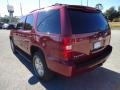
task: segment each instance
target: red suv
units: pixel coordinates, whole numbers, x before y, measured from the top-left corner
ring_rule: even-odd
[[[49,80],[52,76],[53,78],[53,72],[69,77],[70,77],[78,73],[80,73],[87,72],[96,68],[102,65],[106,60],[110,54],[112,50],[112,48],[110,45],[111,32],[108,24],[101,11],[97,9],[91,7],[72,5],[68,5],[58,4],[52,6],[32,11],[31,13],[27,15],[22,17],[16,27],[17,28],[10,28],[12,29],[10,35],[10,37],[11,47],[14,53],[18,52],[18,50],[22,50],[23,51],[27,54],[32,57],[31,63],[32,61],[34,69],[35,70],[36,76],[43,80]]]

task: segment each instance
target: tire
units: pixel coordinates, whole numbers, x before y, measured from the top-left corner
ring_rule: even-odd
[[[10,43],[11,47],[13,53],[16,54],[17,52],[16,47],[12,39],[10,39]]]
[[[33,65],[35,73],[35,74],[37,77],[39,79],[43,81],[50,81],[48,80],[52,79],[53,75],[54,76],[53,72],[49,70],[45,61],[45,58],[43,54],[39,51],[37,53],[36,51],[34,55],[33,56]]]

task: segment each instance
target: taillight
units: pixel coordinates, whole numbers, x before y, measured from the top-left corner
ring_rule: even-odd
[[[63,52],[62,56],[63,54],[63,59],[67,61],[71,59],[72,57],[72,47],[71,38],[69,37],[65,38],[62,40],[62,54]]]
[[[66,45],[65,48],[65,50],[72,50],[72,45]]]

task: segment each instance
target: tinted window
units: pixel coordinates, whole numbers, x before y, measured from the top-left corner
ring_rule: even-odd
[[[25,30],[32,30],[34,17],[32,16],[34,15],[28,15],[26,21],[25,26]]]
[[[96,12],[92,13],[94,12],[89,13],[91,12],[87,13],[89,12],[84,12],[76,10],[69,10],[69,14],[71,22],[72,29],[72,33],[74,34],[87,33],[93,32],[104,31],[108,29],[109,28],[108,24],[106,20],[102,14],[101,12]]]
[[[52,10],[50,11],[44,11],[39,13],[38,20],[37,29],[39,32],[52,33],[56,34],[60,34],[61,29],[60,18],[60,11],[58,10]]]
[[[17,29],[24,29],[25,21],[26,17],[24,17],[26,16],[22,17],[17,25]]]

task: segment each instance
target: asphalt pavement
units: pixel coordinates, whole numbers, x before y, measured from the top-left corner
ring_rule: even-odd
[[[12,52],[10,47],[9,36],[9,30],[0,30],[0,90],[120,90],[120,30],[112,30],[112,33],[111,44],[113,47],[113,51],[111,55],[101,68],[100,67],[93,71],[82,75],[78,75],[74,77],[70,78],[66,78],[61,76],[53,77],[55,78],[50,81],[45,83],[38,80],[34,75],[33,69],[31,63],[27,62],[26,58],[22,55],[19,54],[15,55]]]

